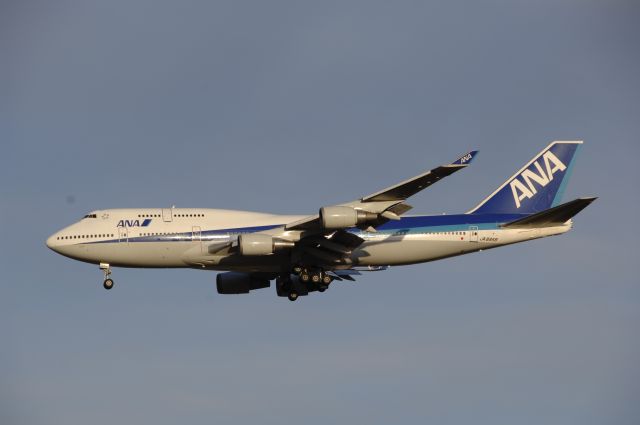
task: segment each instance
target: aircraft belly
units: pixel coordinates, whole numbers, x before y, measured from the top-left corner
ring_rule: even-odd
[[[103,262],[108,263],[113,266],[130,267],[166,268],[173,267],[185,267],[186,265],[182,259],[182,253],[194,245],[190,242],[177,242],[165,243],[149,242],[127,243],[110,243],[92,244],[84,245],[84,255],[86,259],[92,262]]]
[[[395,240],[387,240],[376,242],[372,241],[366,242],[351,255],[354,262],[360,265],[396,265],[411,264],[430,261],[437,259],[461,254],[478,249],[477,245],[470,246],[468,242],[436,240],[429,240],[414,238],[407,238]]]

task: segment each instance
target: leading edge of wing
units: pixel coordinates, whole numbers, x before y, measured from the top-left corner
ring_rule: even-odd
[[[462,169],[467,167],[473,161],[479,152],[475,150],[463,155],[448,165],[443,165],[411,178],[380,191],[361,198],[360,202],[402,201],[435,183],[441,179]]]

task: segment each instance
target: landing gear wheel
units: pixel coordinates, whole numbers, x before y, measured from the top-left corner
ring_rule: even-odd
[[[113,280],[109,278],[108,278],[104,280],[103,285],[104,289],[109,290],[113,288],[114,284]]]
[[[305,283],[309,282],[311,280],[311,276],[307,273],[306,272],[302,272],[300,275],[300,280]]]
[[[333,280],[333,278],[329,275],[325,274],[322,278],[322,282],[323,284],[328,286]]]
[[[98,268],[103,271],[105,280],[103,282],[103,287],[107,290],[109,290],[113,288],[114,284],[113,280],[110,278],[111,272],[110,265],[107,263],[100,263]]]
[[[321,279],[321,275],[318,273],[313,273],[311,276],[311,278],[312,282],[316,284],[320,283]]]
[[[298,275],[300,275],[302,273],[303,269],[302,267],[298,266],[297,266],[293,268],[293,274]]]
[[[290,292],[288,295],[288,299],[291,301],[296,301],[298,298],[298,294],[295,292]]]

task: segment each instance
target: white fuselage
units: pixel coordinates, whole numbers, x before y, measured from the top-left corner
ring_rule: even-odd
[[[288,255],[242,256],[234,251],[213,249],[221,244],[234,242],[241,233],[263,232],[295,241],[300,239],[301,231],[284,231],[284,225],[300,219],[304,216],[266,214],[251,212],[214,209],[114,209],[94,211],[79,221],[57,232],[47,239],[47,246],[57,252],[73,259],[97,264],[102,263],[124,267],[162,268],[181,267],[227,270],[273,272],[288,269],[291,265]],[[424,216],[404,217],[386,228],[382,226],[375,232],[349,229],[366,241],[351,253],[351,266],[381,266],[420,263],[548,236],[564,233],[571,228],[571,221],[559,226],[530,229],[502,229],[494,216],[483,220],[471,215],[456,215],[444,220],[439,216]]]

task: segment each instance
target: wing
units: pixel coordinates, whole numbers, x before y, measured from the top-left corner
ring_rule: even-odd
[[[336,207],[348,207],[362,212],[371,214],[367,227],[375,227],[389,220],[398,220],[399,216],[409,211],[412,207],[403,201],[446,177],[468,166],[477,155],[477,151],[471,151],[449,164],[440,166],[387,188],[353,201],[335,206]],[[321,233],[326,228],[322,224],[321,213],[286,225],[284,230],[299,230],[311,233]]]

